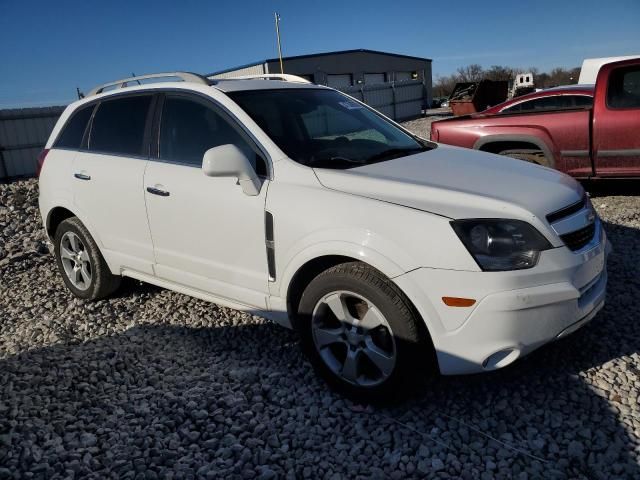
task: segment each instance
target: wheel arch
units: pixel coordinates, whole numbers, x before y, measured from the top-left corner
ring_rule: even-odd
[[[50,241],[54,242],[56,230],[61,223],[68,218],[75,217],[84,225],[95,242],[110,270],[114,274],[118,274],[120,270],[119,266],[111,261],[111,258],[105,250],[101,239],[96,230],[91,222],[87,220],[86,216],[81,213],[77,209],[63,203],[61,203],[49,209],[47,213],[44,227]]]
[[[549,162],[551,168],[555,168],[555,158],[551,149],[544,140],[532,135],[518,134],[503,134],[499,135],[488,135],[480,138],[473,144],[473,149],[493,153],[498,153],[503,150],[520,148],[531,149],[538,149],[542,151]]]
[[[72,211],[65,207],[59,206],[53,208],[48,212],[45,224],[45,228],[48,236],[50,240],[53,240],[57,229],[61,222],[69,218],[76,216]]]
[[[298,311],[298,307],[304,291],[311,281],[322,272],[342,263],[358,262],[374,269],[394,283],[396,287],[406,299],[412,312],[416,316],[424,337],[427,342],[430,349],[429,353],[432,357],[433,365],[439,370],[438,358],[433,336],[435,332],[432,332],[430,322],[426,319],[421,311],[411,297],[410,292],[405,291],[402,285],[396,282],[384,272],[360,258],[344,255],[323,255],[309,260],[298,268],[288,284],[286,300],[287,312],[293,328],[296,329],[296,324]]]
[[[339,264],[355,261],[361,261],[359,259],[344,255],[323,255],[309,260],[298,268],[292,276],[287,285],[286,301],[287,311],[294,325],[300,300],[305,289],[314,278],[322,272]]]

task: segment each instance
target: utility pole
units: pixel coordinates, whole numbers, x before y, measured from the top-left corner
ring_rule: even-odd
[[[281,47],[280,32],[279,27],[280,17],[278,13],[274,12],[277,41],[279,59],[281,74],[284,74],[283,66],[282,53]]]

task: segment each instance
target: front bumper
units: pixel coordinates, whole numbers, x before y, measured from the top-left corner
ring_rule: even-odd
[[[596,244],[576,254],[564,246],[543,252],[538,265],[532,269],[512,272],[463,272],[421,268],[394,279],[409,295],[427,323],[436,351],[441,373],[446,375],[474,373],[502,368],[548,342],[568,335],[590,321],[604,305],[607,281],[606,259],[610,249],[604,230],[600,230]],[[443,296],[473,298],[477,300],[474,306],[469,308],[447,307],[442,301]]]

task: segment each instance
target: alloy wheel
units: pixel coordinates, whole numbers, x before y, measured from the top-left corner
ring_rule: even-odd
[[[396,362],[396,345],[389,323],[377,307],[365,297],[349,291],[335,291],[324,296],[315,306],[312,317],[312,334],[314,345],[323,361],[332,372],[344,380],[357,386],[374,387],[384,382],[393,372]]]
[[[60,254],[61,260],[66,276],[75,288],[82,291],[86,290],[90,287],[92,279],[92,265],[88,253],[84,244],[78,235],[71,231],[65,232],[60,241]]]

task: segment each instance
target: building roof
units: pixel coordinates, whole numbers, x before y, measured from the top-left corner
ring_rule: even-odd
[[[433,59],[381,51],[366,49],[352,49],[350,50],[346,50],[325,52],[293,56],[283,57],[283,61],[300,59],[343,54],[358,53],[370,53],[390,56],[430,62]],[[272,62],[278,62],[279,58],[270,58],[264,60],[250,63],[222,70],[207,74],[206,77],[225,73],[245,68]]]

